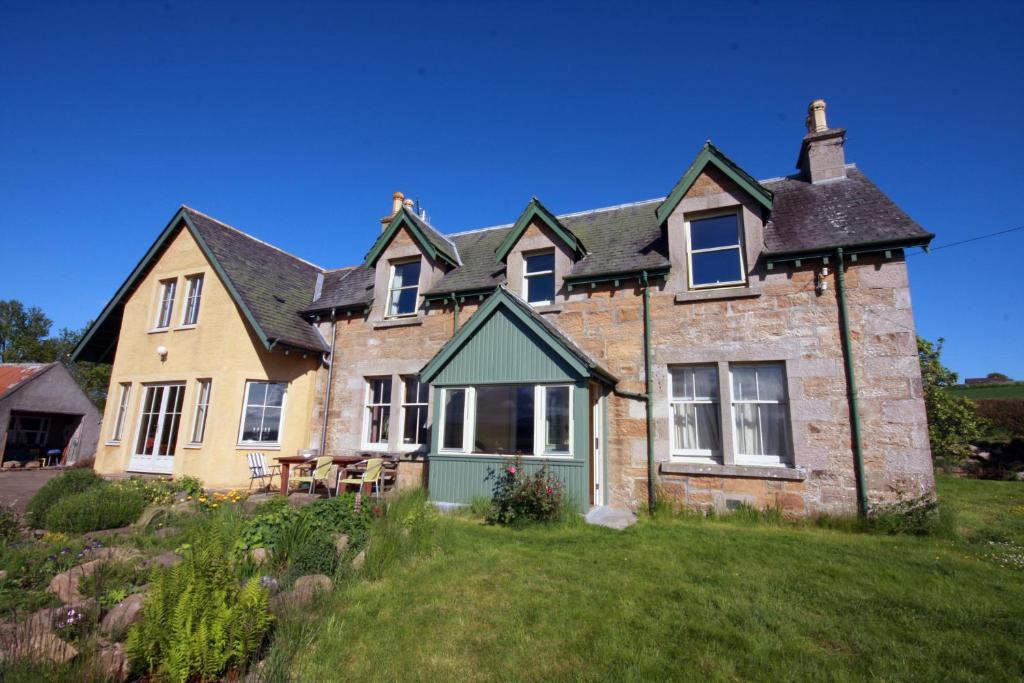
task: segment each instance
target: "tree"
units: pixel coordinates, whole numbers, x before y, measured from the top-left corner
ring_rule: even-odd
[[[970,455],[972,443],[978,441],[983,433],[986,424],[978,415],[974,403],[968,399],[951,395],[947,389],[957,383],[958,375],[940,363],[944,339],[940,337],[935,344],[918,336],[917,342],[930,439],[933,458],[947,470],[962,462]]]
[[[1011,381],[1010,377],[1002,373],[998,372],[991,372],[993,373],[988,373],[987,378],[989,379],[1003,381],[1007,381],[1007,382]]]
[[[10,300],[0,300],[0,362],[8,363],[21,362],[43,362],[39,360],[45,353],[43,347],[45,338],[48,334],[52,323],[37,306],[26,309],[20,301],[12,299]]]

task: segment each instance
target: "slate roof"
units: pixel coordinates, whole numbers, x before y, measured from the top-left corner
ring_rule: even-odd
[[[372,302],[375,273],[375,269],[362,265],[347,268],[336,271],[328,271],[324,276],[321,296],[307,307],[307,312],[312,312],[328,310],[332,308],[348,309],[366,306]]]
[[[411,219],[424,234],[434,247],[454,263],[459,263],[459,256],[458,251],[453,242],[446,236],[442,234],[431,225],[421,218],[413,211],[406,211]]]
[[[846,178],[814,185],[796,176],[759,181],[774,196],[773,209],[764,231],[764,252],[771,256],[868,244],[883,241],[906,245],[926,244],[934,236],[923,229],[854,166],[849,165]],[[670,266],[666,235],[655,214],[664,197],[645,201],[583,212],[557,215],[558,220],[585,244],[590,252],[575,263],[566,278],[570,280],[629,274],[644,270],[664,270]],[[448,272],[424,295],[431,296],[488,291],[505,282],[505,266],[496,259],[495,252],[512,229],[512,224],[447,235],[462,263]],[[372,300],[373,273],[356,270],[338,283],[324,283],[323,296],[309,310],[370,304]]]
[[[48,364],[34,363],[0,363],[0,400],[6,396],[54,365],[53,363]]]
[[[313,299],[317,275],[323,272],[321,268],[259,240],[186,206],[185,210],[267,339],[308,350],[323,351],[329,349],[317,330],[306,322],[299,314]]]

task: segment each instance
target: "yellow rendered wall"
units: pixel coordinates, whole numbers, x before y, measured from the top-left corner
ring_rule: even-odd
[[[126,303],[95,465],[97,473],[116,474],[127,471],[135,443],[145,383],[185,382],[186,388],[173,468],[173,476],[195,475],[211,488],[247,487],[249,480],[246,452],[263,451],[270,465],[273,457],[310,447],[310,413],[319,355],[291,350],[287,355],[280,347],[268,352],[249,327],[242,314],[187,229],[181,229]],[[237,445],[246,380],[268,380],[288,383],[279,448]],[[192,432],[198,379],[213,379],[204,444],[198,447],[186,446]],[[204,273],[204,284],[197,326],[189,329],[179,329],[187,292],[184,276]],[[152,332],[156,316],[161,280],[178,277],[171,327],[166,331]],[[121,441],[111,442],[122,382],[133,383]],[[155,349],[163,345],[168,351],[165,361],[160,359]]]

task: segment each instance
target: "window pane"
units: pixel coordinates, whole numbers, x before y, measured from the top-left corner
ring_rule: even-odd
[[[785,397],[784,382],[782,368],[776,365],[756,366],[758,385],[758,399],[770,401],[783,401]]]
[[[547,302],[553,301],[555,293],[555,281],[553,273],[547,275],[531,276],[527,278],[527,301],[530,303]]]
[[[544,271],[554,271],[555,257],[553,252],[532,255],[525,257],[526,274]]]
[[[266,405],[271,406],[280,407],[282,406],[285,393],[286,385],[274,383],[275,384],[268,384],[266,390]]]
[[[261,406],[265,404],[265,402],[267,391],[267,384],[262,382],[250,382],[248,389],[246,403],[249,406],[257,405]]]
[[[695,408],[695,404],[680,403],[672,404],[673,418],[674,442],[677,449],[687,450],[696,448],[696,429]]]
[[[387,443],[388,439],[389,423],[389,409],[385,406],[375,406],[368,408],[370,421],[368,439],[370,443],[378,444]]]
[[[743,276],[740,266],[740,252],[738,248],[699,253],[692,253],[691,258],[693,271],[692,276],[694,286],[721,283],[736,282],[742,280]]]
[[[691,376],[691,372],[689,368],[670,368],[671,384],[671,394],[673,398],[692,398],[692,382],[688,381]]]
[[[463,446],[463,438],[465,403],[465,389],[448,389],[443,392],[445,396],[444,415],[444,436],[442,448],[447,449],[461,450]]]
[[[695,398],[700,399],[710,400],[718,398],[718,387],[717,368],[713,367],[699,367],[697,368],[692,368],[694,387],[694,394]]]
[[[570,435],[570,387],[549,387],[545,389],[546,395],[545,434],[545,452],[568,452]]]
[[[757,400],[756,381],[756,368],[751,366],[734,366],[732,369],[732,382],[733,400]]]
[[[690,221],[690,228],[691,249],[696,250],[735,245],[739,245],[738,218],[737,214],[728,215]]]
[[[255,442],[260,440],[260,430],[262,419],[263,409],[259,407],[246,407],[245,416],[243,426],[242,440],[248,442],[250,441]]]
[[[704,404],[695,404],[694,416],[697,428],[697,441],[696,448],[717,453],[720,449],[720,431],[718,403],[706,403]]]
[[[785,425],[785,406],[777,404],[762,404],[758,406],[762,438],[762,451],[757,454],[777,456],[781,458],[788,454],[788,448]]]
[[[493,386],[477,388],[477,407],[475,440],[473,451],[480,453],[515,454],[524,454],[528,455],[533,453],[534,402],[534,386],[513,385],[511,386]]]
[[[416,288],[393,290],[389,315],[406,315],[416,312],[417,290]]]
[[[419,382],[414,378],[403,378],[404,398],[404,403],[417,403],[418,392],[419,388]]]
[[[390,404],[391,400],[391,378],[376,378],[370,380],[370,404]]]
[[[758,418],[757,404],[734,404],[736,443],[736,449],[739,454],[752,455],[761,453]]]
[[[394,268],[394,278],[392,284],[392,289],[403,287],[417,286],[420,273],[420,261],[416,261],[397,265]]]
[[[421,445],[426,443],[426,420],[427,410],[425,406],[418,406],[406,408],[404,414],[403,437],[403,444],[410,445]]]
[[[266,442],[277,442],[279,439],[279,434],[281,415],[281,409],[268,407],[264,411],[261,439],[260,440]]]

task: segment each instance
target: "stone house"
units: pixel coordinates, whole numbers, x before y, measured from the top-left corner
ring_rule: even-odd
[[[291,314],[318,332],[325,352],[311,391],[303,446],[333,453],[384,453],[400,459],[400,483],[423,483],[437,502],[464,503],[489,492],[488,472],[516,456],[529,468],[546,465],[561,477],[577,506],[639,507],[650,502],[649,491],[694,507],[779,506],[790,514],[855,511],[875,502],[931,492],[933,481],[904,249],[928,245],[932,238],[845,158],[845,130],[827,127],[823,101],[811,105],[794,175],[758,181],[708,142],[667,195],[654,200],[558,215],[534,197],[509,225],[446,234],[431,226],[399,192],[362,264],[310,273],[311,298]]]

